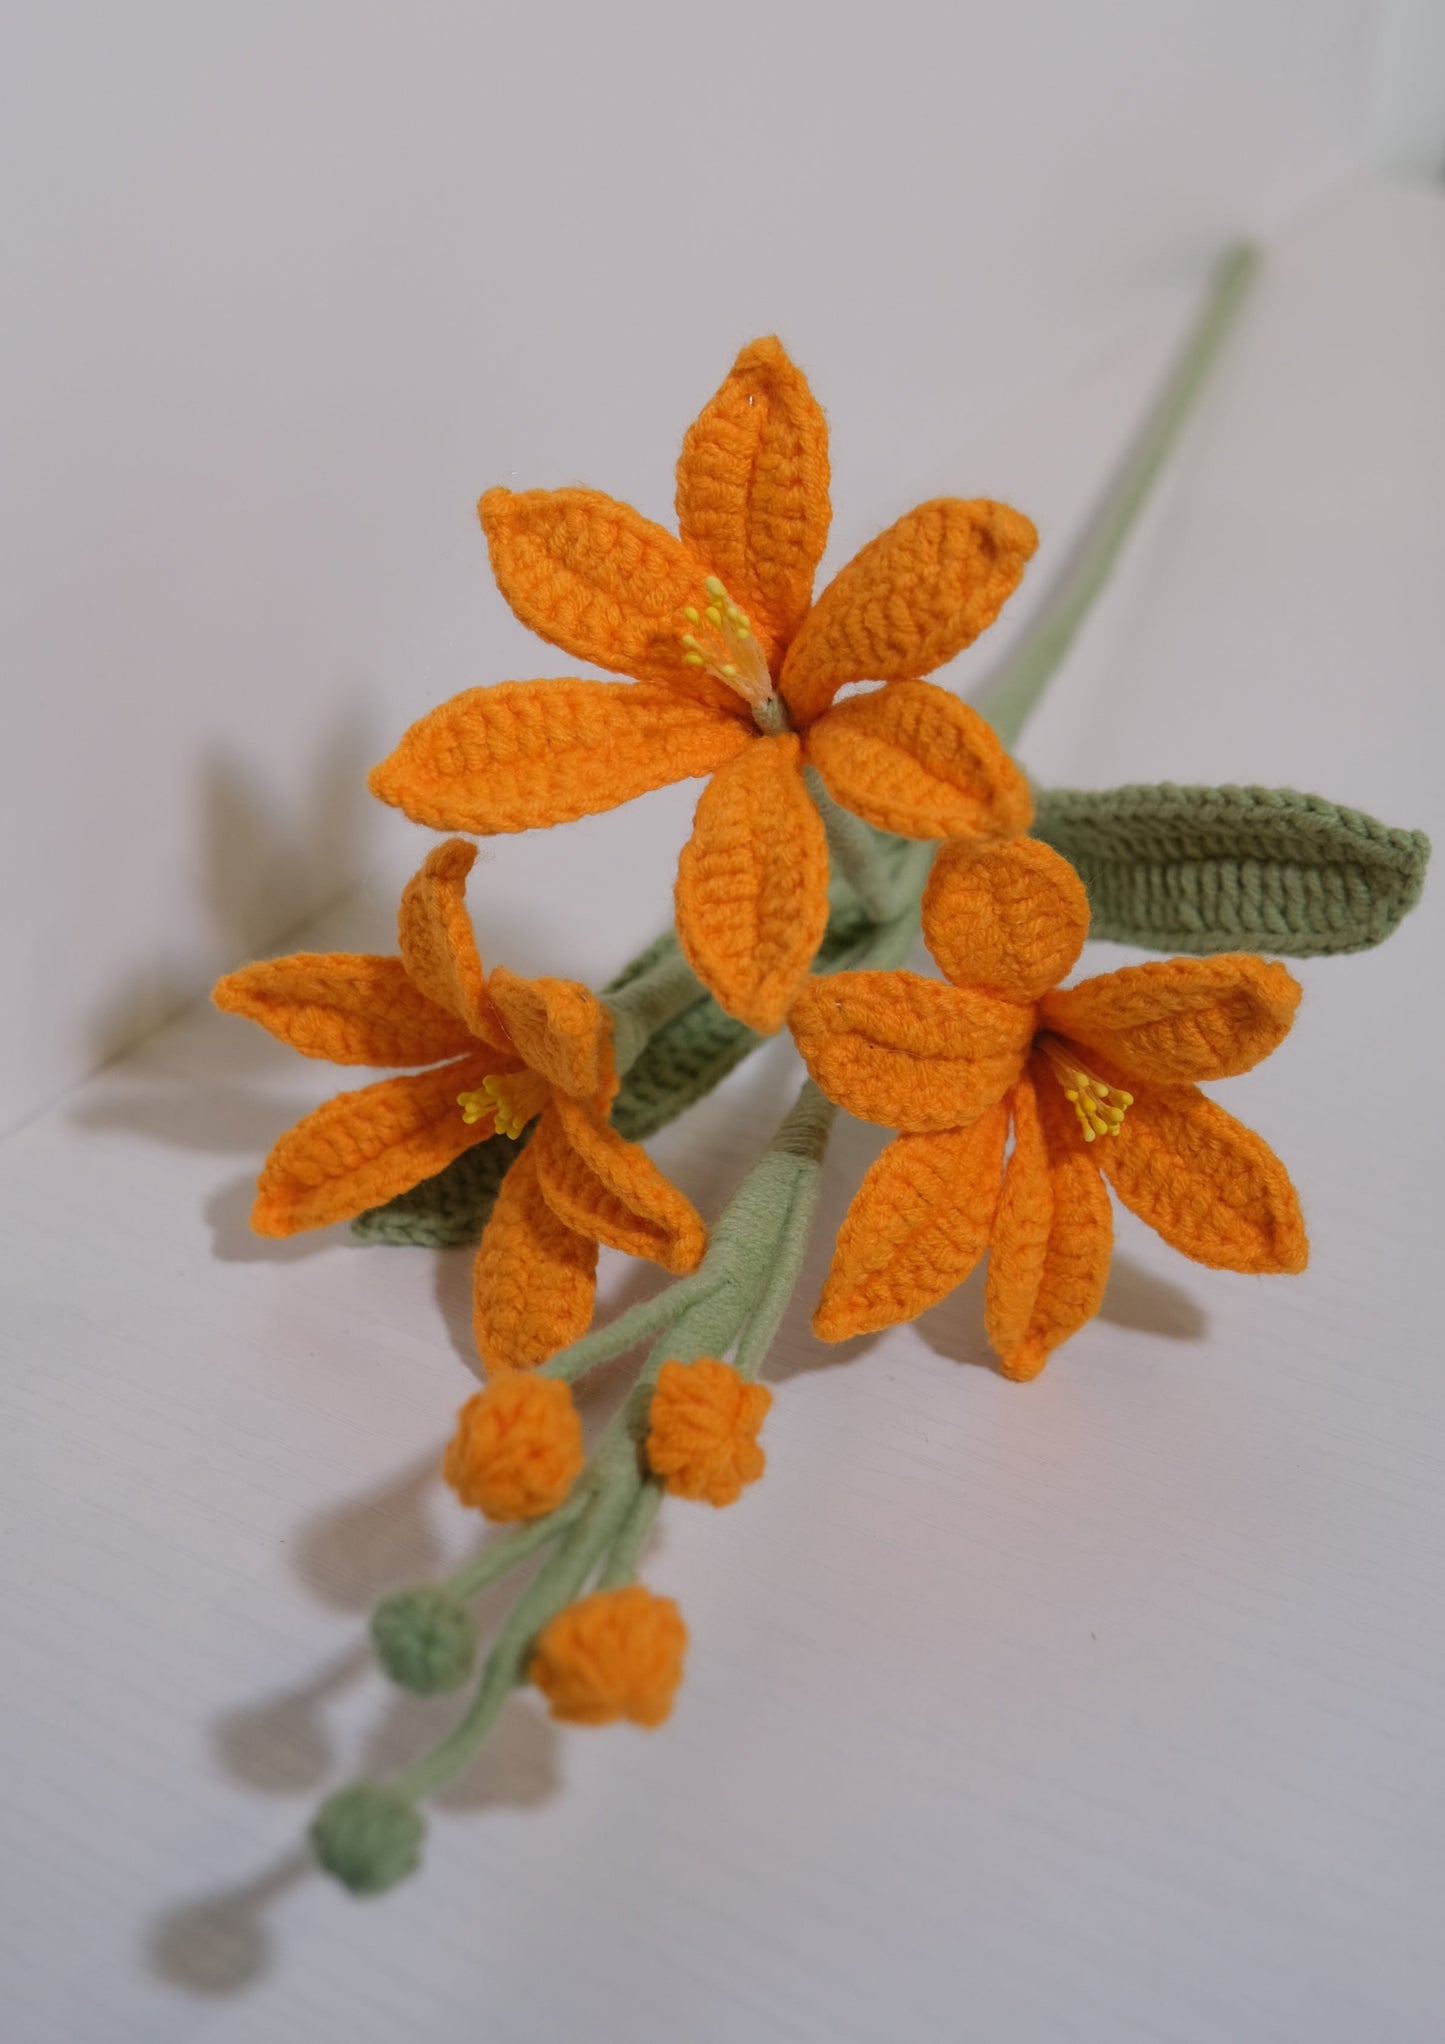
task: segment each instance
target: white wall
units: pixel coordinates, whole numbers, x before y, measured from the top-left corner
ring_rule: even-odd
[[[1384,0],[1376,33],[1367,123],[1368,142],[1373,161],[1392,172],[1438,179],[1445,177],[1445,0]]]
[[[470,682],[549,668],[493,596],[471,506],[485,484],[593,481],[664,517],[679,431],[748,336],[780,329],[847,430],[837,489],[837,557],[907,505],[918,483],[1007,493],[1009,477],[969,475],[963,449],[1197,281],[1220,240],[1288,213],[1339,179],[1357,158],[1372,9],[1364,0],[1027,0],[1004,11],[973,0],[900,0],[849,9],[786,0],[421,4],[357,0],[83,0],[11,16],[0,109],[11,308],[3,325],[3,649],[9,762],[0,904],[9,950],[0,1128],[54,1096],[249,950],[276,942],[408,827],[370,810],[361,771],[422,708]]]

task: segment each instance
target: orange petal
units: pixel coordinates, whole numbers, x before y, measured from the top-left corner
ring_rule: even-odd
[[[637,1144],[626,1141],[588,1109],[559,1093],[541,1119],[531,1145],[541,1191],[558,1219],[573,1229],[624,1253],[656,1262],[675,1274],[690,1273],[700,1265],[706,1246],[706,1232],[698,1213]]]
[[[706,569],[672,534],[602,493],[578,488],[518,493],[495,487],[484,495],[478,508],[498,586],[517,617],[535,633],[576,658],[646,681],[671,685],[690,697],[715,701],[745,716],[745,705],[729,688],[685,664],[681,634],[689,629],[684,608],[707,606]]]
[[[689,964],[723,1009],[762,1034],[781,1028],[791,999],[820,945],[827,923],[828,854],[824,827],[801,776],[801,744],[794,734],[756,737],[741,756],[717,773],[699,799],[693,833],[681,856],[675,897],[678,935]]]
[[[1003,1098],[1020,1073],[1032,1033],[1033,1009],[906,972],[838,972],[809,979],[794,1002],[788,1018],[797,1046],[818,1086],[831,1099],[859,1118],[911,1133],[947,1129],[972,1120]]]
[[[1084,886],[1068,862],[1036,839],[1020,839],[1002,846],[945,845],[935,857],[922,902],[923,931],[928,948],[942,969],[956,984],[979,987],[1018,1002],[1034,1002],[1074,967],[1089,929],[1089,908]]]
[[[617,1091],[618,1081],[612,1049],[612,1021],[608,1009],[590,989],[578,982],[547,977],[525,979],[499,966],[491,975],[488,988],[517,1052],[529,1068],[563,1092],[582,1100],[609,1102]]]
[[[677,471],[677,512],[682,539],[707,563],[774,646],[788,641],[810,606],[814,574],[825,548],[830,520],[828,439],[825,418],[807,383],[775,337],[767,337],[744,347],[723,385],[687,433]]]
[[[828,1278],[812,1324],[820,1339],[836,1341],[909,1321],[947,1295],[974,1269],[986,1247],[997,1200],[1008,1117],[998,1104],[966,1128],[899,1136],[885,1148],[866,1174],[840,1229]]]
[[[303,953],[250,965],[219,980],[211,995],[217,1007],[253,1020],[301,1053],[340,1064],[391,1066],[432,1063],[473,1048],[468,1028],[411,983],[401,959],[381,956]]]
[[[845,566],[819,598],[789,649],[780,685],[796,723],[807,724],[829,704],[839,688],[854,681],[918,679],[948,661],[990,625],[1018,583],[1038,540],[1033,523],[1010,507],[987,500],[938,499],[917,507],[869,544]]]
[[[1039,1017],[1051,1030],[1101,1054],[1129,1077],[1170,1086],[1239,1074],[1251,1068],[1278,1046],[1291,1027],[1301,994],[1300,986],[1283,966],[1247,954],[1167,959],[1120,969],[1045,996]]]
[[[251,1225],[259,1235],[284,1237],[353,1217],[408,1190],[443,1169],[464,1151],[491,1134],[489,1124],[467,1126],[458,1103],[458,1093],[477,1088],[485,1077],[510,1062],[493,1053],[479,1053],[419,1074],[393,1078],[332,1098],[288,1131],[273,1148],[260,1175]]]
[[[530,1143],[508,1170],[480,1242],[474,1266],[474,1330],[480,1355],[489,1374],[536,1367],[586,1331],[592,1316],[597,1255],[596,1242],[559,1222],[541,1191]]]
[[[749,743],[749,726],[706,701],[656,686],[559,679],[504,683],[463,692],[412,725],[395,751],[368,778],[372,793],[428,827],[495,834],[548,826],[608,810],[655,788],[715,770]]]
[[[879,829],[918,839],[1011,838],[1027,828],[1033,812],[1027,783],[986,722],[973,709],[931,682],[901,682],[833,705],[807,732],[807,753],[837,801]]]
[[[505,1051],[511,1047],[487,994],[483,969],[465,900],[465,883],[476,856],[476,847],[457,837],[434,849],[404,891],[397,919],[400,953],[410,980],[433,1002],[458,1018],[470,1035]]]
[[[1298,1200],[1285,1169],[1266,1143],[1192,1086],[1147,1090],[1129,1109],[1120,1135],[1094,1143],[1099,1162],[1122,1201],[1178,1251],[1203,1265],[1248,1273],[1298,1273],[1307,1265],[1308,1244]]]
[[[1039,1374],[1050,1352],[1093,1317],[1102,1302],[1112,1247],[1112,1216],[1108,1194],[1092,1160],[1070,1136],[1057,1085],[1045,1078],[1041,1095],[1027,1074],[1013,1094],[1014,1140],[991,1237],[986,1299],[986,1327],[1007,1376],[1024,1381]]]

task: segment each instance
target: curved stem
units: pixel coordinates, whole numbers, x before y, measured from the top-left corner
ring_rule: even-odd
[[[1013,745],[1048,682],[1065,657],[1079,627],[1106,583],[1139,513],[1203,387],[1245,299],[1258,267],[1258,250],[1241,243],[1228,251],[1215,274],[1204,308],[1118,480],[1064,578],[977,705],[1007,747]]]
[[[625,1586],[635,1578],[642,1551],[661,1504],[663,1495],[662,1486],[650,1475],[644,1481],[618,1534],[607,1562],[598,1579],[597,1589],[603,1591]]]
[[[706,990],[693,973],[680,947],[665,948],[646,969],[603,997],[604,1004],[613,1014],[614,1054],[619,1077],[633,1065],[654,1034],[695,1002],[706,997]]]
[[[556,1511],[521,1528],[512,1534],[492,1541],[473,1559],[444,1580],[442,1587],[463,1599],[468,1598],[524,1561],[539,1548],[565,1533],[581,1514],[587,1501],[587,1493],[579,1488]]]
[[[524,1677],[527,1653],[537,1633],[553,1615],[577,1595],[625,1521],[642,1480],[631,1442],[619,1437],[598,1453],[608,1457],[587,1507],[515,1607],[488,1659],[471,1705],[450,1734],[434,1749],[393,1779],[392,1788],[410,1802],[432,1793],[460,1773],[470,1762],[491,1729],[511,1689]]]
[[[901,892],[897,863],[888,856],[888,839],[834,801],[814,766],[806,767],[805,776],[814,804],[823,820],[833,871],[848,882],[865,913],[877,924],[888,920],[905,905],[907,890]]]

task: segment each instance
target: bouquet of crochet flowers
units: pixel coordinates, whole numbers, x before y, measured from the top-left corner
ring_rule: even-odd
[[[273,1237],[347,1220],[369,1242],[476,1245],[473,1322],[484,1385],[463,1403],[443,1469],[461,1504],[509,1527],[445,1582],[386,1597],[372,1621],[377,1657],[393,1680],[423,1695],[475,1685],[450,1736],[391,1782],[354,1784],[325,1802],[311,1832],[321,1865],[357,1893],[386,1889],[418,1863],[422,1800],[469,1764],[515,1684],[535,1683],[559,1720],[658,1726],[671,1712],[688,1641],[680,1610],[637,1580],[651,1523],[665,1495],[726,1507],[764,1472],[765,1357],[801,1272],[831,1124],[838,1109],[893,1132],[848,1206],[812,1326],[829,1343],[910,1320],[960,1285],[986,1255],[986,1326],[1005,1376],[1027,1380],[1099,1309],[1111,1257],[1111,1192],[1184,1255],[1214,1269],[1299,1273],[1308,1247],[1296,1191],[1270,1148],[1200,1089],[1256,1066],[1291,1030],[1301,989],[1278,957],[1361,950],[1385,937],[1420,893],[1425,839],[1289,790],[1155,786],[1080,793],[1033,788],[1006,751],[1099,587],[1236,306],[1251,264],[1232,257],[1148,430],[1078,562],[977,710],[932,677],[985,631],[1018,585],[1037,541],[1028,518],[997,501],[938,499],[908,513],[814,592],[830,519],[828,430],[806,380],[775,339],[750,344],[685,436],[677,476],[677,536],[593,490],[488,491],[479,508],[498,586],[519,619],[565,654],[626,678],[507,681],[461,693],[416,724],[370,778],[373,793],[447,839],[430,849],[401,897],[395,956],[298,954],[248,966],[219,982],[214,999],[312,1058],[398,1073],[328,1100],[279,1139],[262,1169],[252,1225]],[[476,836],[553,827],[687,777],[706,777],[676,880],[676,924],[603,989],[483,964],[465,898]],[[767,1149],[711,1226],[651,1161],[641,1142],[786,1027],[809,1076]],[[673,1281],[605,1326],[592,1327],[598,1244],[656,1263]],[[597,1366],[635,1350],[644,1356],[615,1418],[588,1459],[573,1389]],[[470,1600],[539,1552],[542,1558],[482,1660]],[[1071,983],[1090,932],[1173,955]],[[908,969],[920,932],[938,974]]]

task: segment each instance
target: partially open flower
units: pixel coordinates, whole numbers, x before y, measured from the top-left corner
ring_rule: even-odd
[[[756,1438],[771,1404],[771,1394],[765,1386],[747,1381],[721,1360],[705,1357],[690,1364],[669,1360],[661,1366],[650,1407],[647,1455],[650,1466],[672,1494],[724,1506],[738,1499],[744,1486],[762,1476],[766,1457]]]
[[[481,1510],[491,1520],[508,1521],[538,1518],[563,1503],[585,1463],[582,1429],[569,1387],[558,1380],[512,1372],[498,1377],[488,1388],[469,1399],[459,1412],[458,1427],[444,1457],[443,1474],[464,1504]]]
[[[531,1679],[547,1698],[554,1718],[582,1724],[606,1724],[622,1717],[651,1728],[666,1720],[682,1678],[687,1629],[676,1604],[635,1584],[614,1590],[597,1592],[564,1609],[542,1630],[530,1668]]]

